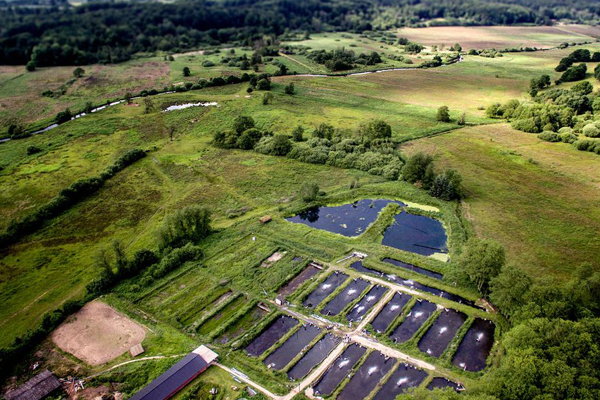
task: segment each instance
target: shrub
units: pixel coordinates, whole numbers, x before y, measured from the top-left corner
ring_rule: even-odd
[[[267,78],[263,78],[263,79],[258,80],[257,85],[258,86],[256,86],[258,90],[266,91],[271,89],[271,85],[269,80]]]
[[[29,145],[26,149],[26,154],[28,155],[32,155],[38,153],[42,151],[42,149],[34,145]]]
[[[177,211],[173,214],[167,217],[159,233],[159,248],[164,249],[169,247],[176,248],[181,247],[189,243],[198,242],[209,234],[211,230],[210,224],[211,222],[210,213],[206,208],[199,206],[190,206]]]
[[[362,124],[359,129],[359,134],[364,137],[371,139],[382,139],[391,138],[392,132],[391,126],[382,120],[373,120],[366,124]]]
[[[599,130],[597,126],[592,123],[585,125],[583,129],[582,128],[582,132],[585,136],[595,138],[600,137],[600,128]]]
[[[303,140],[304,128],[301,126],[297,126],[292,132],[292,137],[295,142],[302,142]]]
[[[448,170],[444,173],[436,176],[429,191],[429,195],[448,201],[462,198],[462,178],[455,170]]]
[[[560,135],[554,132],[550,131],[544,131],[538,135],[538,138],[545,141],[552,142],[559,142],[562,140],[561,139]]]
[[[255,127],[255,123],[252,117],[246,116],[239,116],[234,120],[233,127],[234,131],[238,133],[239,134],[241,134],[247,130]]]
[[[541,131],[536,122],[535,118],[531,118],[517,119],[512,122],[511,125],[514,129],[530,133],[538,133]]]
[[[432,157],[423,153],[419,152],[410,157],[407,161],[402,170],[402,176],[404,180],[413,183],[423,180],[427,168],[433,161]]]
[[[300,197],[303,201],[307,203],[315,200],[317,197],[319,193],[319,186],[315,183],[305,183],[301,188],[299,193]]]
[[[450,122],[450,118],[449,109],[447,106],[440,106],[442,107],[438,108],[437,115],[437,121],[444,122]]]
[[[211,67],[215,66],[214,62],[213,62],[209,60],[206,60],[202,62],[202,66],[205,67]]]
[[[285,93],[289,95],[293,95],[295,94],[295,90],[294,83],[292,82],[287,85],[286,85],[284,89]]]
[[[57,114],[55,118],[55,122],[58,124],[61,124],[67,122],[71,120],[73,116],[68,108],[64,111],[62,111]]]

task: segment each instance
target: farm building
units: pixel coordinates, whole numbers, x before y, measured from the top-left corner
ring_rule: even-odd
[[[29,380],[25,383],[16,389],[8,392],[5,394],[6,400],[38,400],[43,398],[61,386],[59,380],[47,369]]]
[[[177,363],[172,367],[149,384],[140,391],[130,398],[133,400],[162,400],[169,399],[188,384],[195,378],[207,369],[214,360],[219,356],[205,346],[200,346]]]

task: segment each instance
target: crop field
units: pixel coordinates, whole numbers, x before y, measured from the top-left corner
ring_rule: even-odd
[[[587,41],[593,42],[600,32],[597,27],[574,25],[561,25],[559,26],[523,27],[513,26],[495,26],[473,27],[456,26],[419,28],[402,28],[397,31],[398,36],[405,37],[412,41],[430,46],[434,45],[450,47],[456,43],[460,43],[464,49],[499,49],[528,47],[545,48],[555,47],[565,42],[569,43]]]

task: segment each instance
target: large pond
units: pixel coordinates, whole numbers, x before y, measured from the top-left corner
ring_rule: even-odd
[[[293,334],[279,347],[265,358],[266,359],[262,362],[270,368],[277,370],[281,370],[289,363],[313,340],[317,337],[320,332],[320,328],[310,325],[305,325]]]
[[[377,351],[373,351],[368,357],[337,397],[338,400],[352,400],[363,399],[369,395],[377,385],[391,370],[396,360],[393,358],[389,358]]]
[[[459,328],[463,325],[467,318],[465,314],[451,309],[447,309],[441,313],[434,323],[420,340],[418,346],[420,350],[434,357],[440,357],[446,348],[451,342]]]
[[[463,339],[453,359],[453,364],[458,367],[470,371],[480,371],[486,367],[486,361],[493,345],[495,327],[494,322],[476,318]]]
[[[337,336],[331,334],[327,334],[317,342],[293,367],[288,373],[288,376],[292,379],[297,380],[302,379],[307,376],[314,367],[322,362],[333,349],[337,346],[340,341]]]
[[[332,394],[339,385],[347,376],[364,354],[366,349],[354,343],[347,347],[344,351],[327,370],[314,387],[314,394],[321,396],[328,396]]]
[[[389,337],[396,343],[402,343],[412,338],[425,321],[430,317],[432,313],[436,311],[437,307],[435,303],[432,303],[426,300],[416,302],[404,320],[394,331]]]
[[[377,285],[372,288],[369,291],[351,310],[346,317],[348,321],[357,321],[361,320],[364,316],[379,300],[387,290],[384,286]]]
[[[397,292],[372,321],[371,324],[375,331],[379,333],[385,332],[393,321],[401,314],[403,308],[408,302],[412,298],[410,295]]]
[[[402,363],[373,398],[373,400],[387,400],[394,399],[399,395],[405,392],[411,388],[418,387],[421,383],[428,375],[425,371],[418,369],[410,364]]]
[[[337,271],[328,276],[322,283],[307,296],[303,302],[304,307],[313,308],[317,307],[320,303],[332,293],[348,278],[348,275],[342,273],[338,273]]]
[[[313,277],[322,271],[315,267],[309,265],[299,274],[279,290],[278,294],[286,296],[294,292],[301,285],[307,280]]]
[[[295,216],[286,219],[287,221],[304,224],[313,228],[319,229],[352,237],[360,235],[376,220],[379,213],[385,206],[391,203],[395,203],[404,206],[403,202],[379,199],[380,200],[371,200],[365,199],[349,204],[338,206],[329,207],[325,206],[311,208],[302,212]]]
[[[429,256],[435,253],[447,253],[447,249],[446,245],[447,239],[446,233],[442,223],[434,219],[424,216],[412,214],[404,211],[395,216],[394,221],[385,231],[382,244],[388,246],[396,248],[400,250],[411,252],[426,256]]]
[[[274,321],[268,328],[250,343],[246,348],[247,353],[251,356],[259,356],[272,346],[298,323],[296,319],[286,316],[281,316]]]
[[[355,279],[349,284],[338,294],[330,301],[325,306],[321,311],[321,314],[326,315],[338,315],[341,311],[345,309],[348,304],[356,300],[361,294],[370,284],[368,281],[361,279]]]
[[[428,270],[414,265],[390,258],[384,258],[383,261],[402,268],[409,270],[413,272],[431,277],[435,279],[442,280],[444,276],[440,273]]]

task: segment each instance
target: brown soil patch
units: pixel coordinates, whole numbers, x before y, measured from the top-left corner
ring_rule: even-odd
[[[94,301],[88,304],[54,331],[51,338],[58,347],[90,365],[98,365],[106,363],[125,353],[133,346],[142,342],[145,337],[146,333],[143,327],[119,313],[108,305],[98,301]]]

